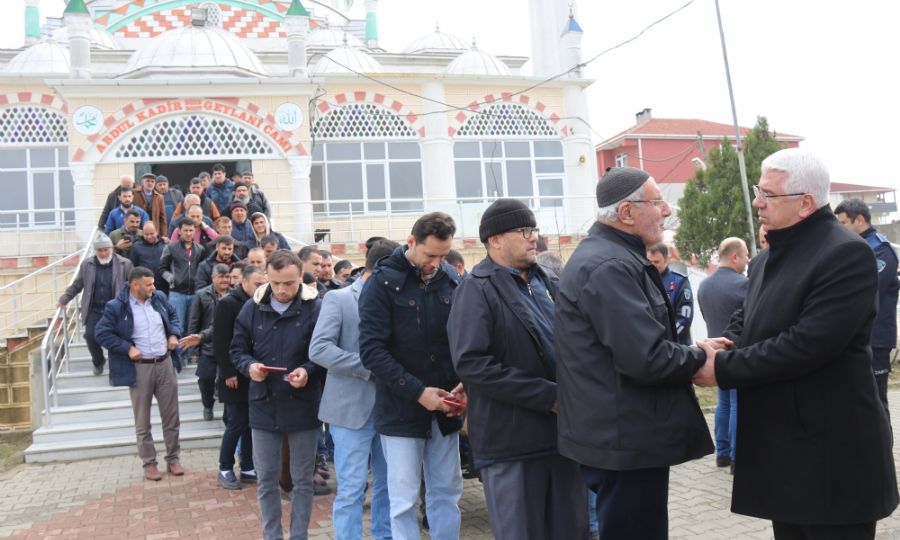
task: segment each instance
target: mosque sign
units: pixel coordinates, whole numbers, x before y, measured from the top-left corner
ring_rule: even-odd
[[[192,99],[181,99],[165,100],[151,104],[144,109],[140,110],[121,120],[110,124],[106,133],[95,142],[97,151],[103,153],[111,146],[118,142],[125,134],[147,123],[151,123],[161,115],[176,115],[180,113],[212,113],[227,117],[239,123],[244,124],[262,132],[274,143],[287,153],[293,145],[283,131],[290,131],[280,126],[281,122],[276,121],[276,126],[269,120],[256,113],[244,110],[228,102],[212,99],[190,98]]]
[[[275,113],[276,124],[283,130],[288,131],[293,131],[299,128],[303,122],[303,111],[297,104],[290,102],[285,102],[277,107]]]
[[[72,119],[75,130],[84,135],[93,135],[99,132],[103,126],[103,116],[101,111],[93,106],[87,105],[78,108],[74,113]]]

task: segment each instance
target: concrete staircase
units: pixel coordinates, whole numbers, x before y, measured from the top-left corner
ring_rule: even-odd
[[[52,427],[42,426],[33,432],[33,443],[25,452],[26,462],[43,462],[66,461],[116,455],[137,455],[133,413],[127,387],[113,387],[109,385],[108,370],[101,376],[94,376],[89,353],[84,343],[70,346],[69,372],[58,376],[58,406],[51,406]],[[195,374],[196,365],[187,365],[178,376],[178,390],[180,410],[180,440],[182,448],[218,448],[224,428],[221,420],[222,406],[217,402],[214,408],[214,421],[204,421],[202,417],[202,404]],[[164,447],[159,415],[155,400],[151,415],[153,437],[162,458]]]

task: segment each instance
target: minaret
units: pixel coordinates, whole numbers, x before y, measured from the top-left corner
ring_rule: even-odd
[[[574,13],[570,5],[569,17],[561,35],[562,48],[561,53],[561,71],[569,69],[581,63],[582,49],[581,45],[583,34],[582,29],[574,17]],[[570,72],[568,76],[572,78],[582,78],[581,67]]]
[[[366,0],[365,3],[366,15],[365,38],[366,47],[373,49],[378,48],[378,41],[377,8],[377,0]]]
[[[293,0],[284,18],[284,27],[287,35],[288,51],[288,63],[289,75],[293,77],[302,76],[307,76],[307,63],[306,40],[309,28],[309,22],[310,14],[299,0]]]
[[[25,46],[35,44],[40,38],[40,25],[39,4],[40,0],[26,0],[25,5],[24,17],[25,29]]]
[[[64,20],[68,31],[70,54],[70,71],[73,78],[87,79],[91,77],[90,69],[91,61],[90,41],[89,32],[92,22],[90,14],[84,0],[70,0],[64,12]]]
[[[570,3],[566,0],[529,0],[532,55],[531,60],[533,75],[545,77],[556,75],[565,69],[561,67],[561,58],[560,26],[566,19]]]

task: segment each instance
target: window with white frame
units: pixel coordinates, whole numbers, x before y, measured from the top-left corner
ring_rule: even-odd
[[[615,166],[618,167],[627,167],[627,154],[625,153],[621,153],[616,155],[615,160]]]
[[[457,197],[471,203],[499,197],[519,198],[534,208],[562,206],[564,172],[563,149],[558,132],[546,119],[518,104],[503,103],[489,108],[482,113],[473,115],[461,126],[457,140],[454,144],[454,164]]]
[[[36,227],[56,227],[74,224],[74,211],[60,212],[59,208],[74,208],[73,184],[68,162],[68,146],[67,125],[65,117],[52,109],[31,105],[17,105],[0,110],[0,188],[4,193],[4,197],[0,198],[0,229]]]
[[[420,147],[413,130],[400,116],[372,104],[355,103],[331,111],[313,123],[312,133],[315,140],[312,155],[311,182],[311,199],[323,203],[314,205],[314,213],[333,215],[410,212],[423,211],[423,174]]]

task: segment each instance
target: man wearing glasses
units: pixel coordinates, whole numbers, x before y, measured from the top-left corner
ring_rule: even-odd
[[[645,256],[648,247],[661,241],[664,221],[672,213],[653,178],[640,169],[612,167],[597,185],[598,219],[572,255],[560,280],[555,322],[559,452],[581,465],[581,474],[588,487],[597,494],[596,507],[600,538],[639,538],[643,540],[660,540],[668,538],[667,512],[669,467],[713,453],[713,443],[690,382],[708,357],[700,348],[677,343],[676,319],[657,270]],[[727,340],[713,340],[715,347],[723,347]]]
[[[488,253],[458,288],[451,308],[448,329],[452,358],[457,374],[468,391],[469,437],[477,468],[482,479],[493,536],[497,540],[558,538],[585,539],[588,532],[585,489],[576,463],[558,454],[557,446],[556,411],[556,357],[554,347],[553,322],[558,276],[547,274],[536,262],[538,233],[534,213],[518,199],[498,199],[484,211],[478,233]]]
[[[723,335],[735,342],[732,349],[715,352],[702,342],[709,359],[694,379],[697,384],[739,390],[741,412],[737,421],[737,454],[741,458],[735,468],[732,512],[772,520],[775,539],[814,538],[873,539],[877,520],[890,515],[898,503],[890,424],[875,388],[869,339],[876,312],[877,272],[875,257],[864,240],[840,224],[828,205],[829,175],[823,163],[809,152],[797,148],[781,150],[764,159],[754,205],[767,232],[768,250],[761,252],[750,276],[747,297]]]

